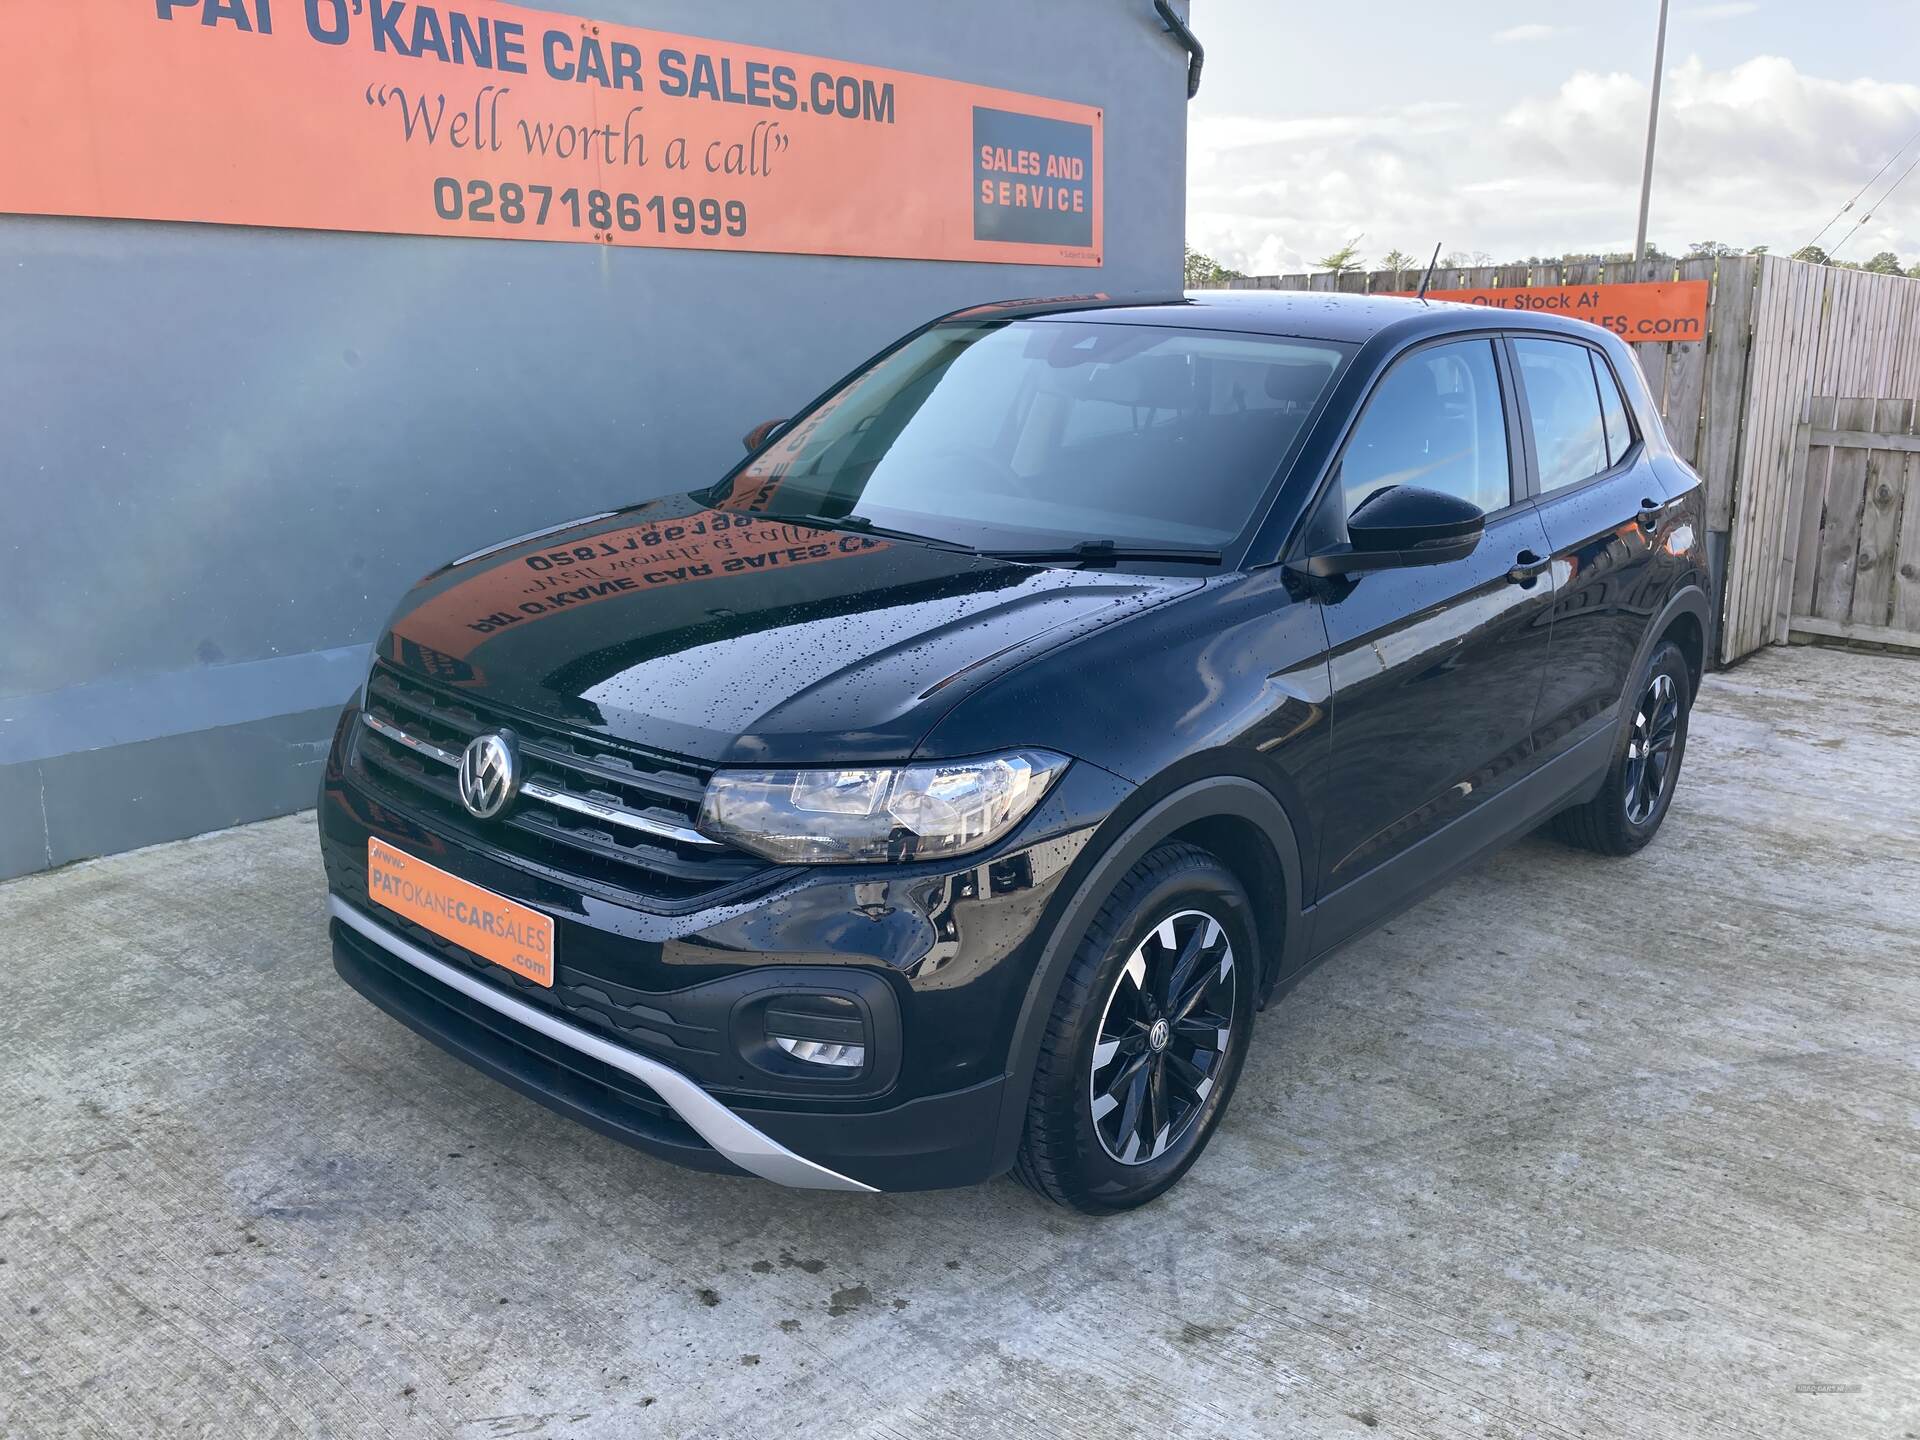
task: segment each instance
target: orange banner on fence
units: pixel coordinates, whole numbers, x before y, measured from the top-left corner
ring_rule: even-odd
[[[0,212],[748,251],[1099,266],[1103,250],[1103,115],[1099,109],[893,70],[598,22],[484,0],[64,0],[6,9],[0,64]]]
[[[1598,284],[1581,286],[1509,287],[1428,291],[1429,300],[1478,305],[1501,309],[1553,313],[1590,321],[1633,343],[1662,343],[1705,339],[1711,285],[1705,281]]]

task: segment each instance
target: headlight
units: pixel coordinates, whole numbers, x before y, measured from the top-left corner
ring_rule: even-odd
[[[922,763],[903,767],[717,772],[708,783],[698,827],[709,836],[782,863],[902,862],[956,856],[986,847],[1006,835],[1030,813],[1068,763],[1065,757],[1039,750],[1023,750],[978,759]]]

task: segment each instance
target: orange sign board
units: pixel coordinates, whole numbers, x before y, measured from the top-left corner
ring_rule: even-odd
[[[1103,116],[1100,109],[894,70],[602,22],[482,0],[58,0],[0,39],[0,212],[723,250],[1099,266],[1103,247]]]
[[[535,983],[550,988],[554,983],[554,919],[475,885],[371,837],[368,841],[368,894],[373,901],[429,931]]]
[[[1632,343],[1657,343],[1704,340],[1711,286],[1705,281],[1601,284],[1579,286],[1509,287],[1428,291],[1428,300],[1563,315],[1596,323]]]

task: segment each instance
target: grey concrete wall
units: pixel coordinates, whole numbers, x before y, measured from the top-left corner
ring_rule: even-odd
[[[311,804],[330,720],[362,675],[367,647],[399,592],[418,575],[477,545],[576,515],[710,482],[734,461],[747,426],[790,410],[892,337],[942,310],[1007,296],[1174,289],[1180,281],[1186,142],[1185,58],[1145,0],[971,0],[967,3],[751,0],[719,7],[688,0],[581,0],[563,12],[909,70],[1104,107],[1106,262],[1100,270],[599,248],[593,246],[0,216],[0,872],[3,877]]]

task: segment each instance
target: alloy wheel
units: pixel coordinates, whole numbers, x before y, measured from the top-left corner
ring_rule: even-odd
[[[1237,979],[1232,948],[1224,926],[1200,910],[1181,910],[1150,928],[1123,966],[1102,1015],[1092,1057],[1089,1087],[1095,1131],[1108,1155],[1123,1165],[1144,1164],[1168,1152],[1195,1123],[1216,1083],[1229,1048]]]
[[[1670,782],[1681,723],[1681,709],[1678,688],[1670,675],[1661,672],[1652,678],[1638,705],[1627,750],[1624,797],[1627,820],[1635,826],[1644,825],[1656,813]]]

